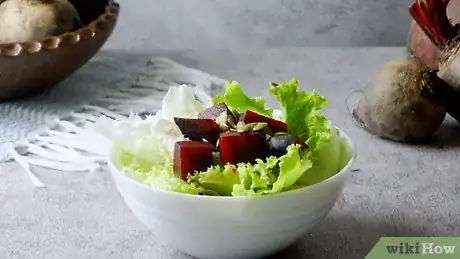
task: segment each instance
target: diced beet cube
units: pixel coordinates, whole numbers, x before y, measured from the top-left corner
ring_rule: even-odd
[[[236,164],[241,162],[248,163],[252,163],[258,158],[263,159],[267,157],[268,151],[268,145],[265,138],[265,133],[261,132],[247,132],[243,133],[233,132],[229,132],[227,133],[221,134],[219,141],[221,163],[224,164],[228,163],[232,164]]]
[[[206,171],[209,167],[213,165],[212,145],[210,143],[199,141],[179,141],[175,143],[174,154],[174,171],[177,176],[184,180],[187,180],[187,176],[194,173],[196,171]]]
[[[287,152],[287,147],[293,144],[299,144],[301,147],[301,149],[307,148],[307,147],[306,143],[295,137],[287,133],[280,133],[282,134],[272,136],[269,141],[269,149],[271,154],[276,156],[279,157],[285,155]]]
[[[296,138],[289,134],[281,134],[279,135],[275,135],[271,137],[269,143],[269,147],[271,154],[272,154],[278,157],[282,156],[287,153],[287,147],[291,145],[296,143]]]
[[[217,123],[211,119],[198,119],[178,118],[174,118],[174,121],[181,131],[183,135],[191,140],[201,141],[201,140],[205,139],[209,142],[214,145],[218,141],[221,130]]]
[[[269,128],[273,133],[282,132],[287,132],[288,125],[284,122],[256,113],[252,111],[248,110],[240,117],[240,121],[242,121],[245,123],[261,122],[265,122],[267,123]]]
[[[218,103],[211,107],[206,109],[198,114],[198,118],[201,119],[212,119],[214,120],[218,117],[224,112],[226,112],[228,116],[234,116],[228,107],[225,103]]]

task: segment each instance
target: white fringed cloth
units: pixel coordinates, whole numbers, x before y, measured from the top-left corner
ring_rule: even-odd
[[[46,187],[43,183],[37,178],[31,169],[31,165],[72,172],[91,171],[95,170],[105,163],[105,154],[108,144],[107,140],[92,131],[91,127],[98,117],[103,115],[117,119],[123,119],[133,113],[154,113],[161,108],[161,102],[170,87],[185,84],[194,88],[198,99],[207,104],[214,92],[221,90],[224,80],[195,69],[189,68],[163,57],[153,57],[146,63],[132,63],[128,64],[122,60],[99,56],[95,58],[65,81],[41,95],[14,102],[0,103],[0,162],[16,161],[29,176],[35,187]]]

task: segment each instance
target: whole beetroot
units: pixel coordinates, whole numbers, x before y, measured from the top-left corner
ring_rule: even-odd
[[[399,141],[416,141],[427,137],[433,134],[439,127],[445,118],[446,112],[446,108],[445,103],[442,98],[442,81],[437,78],[435,72],[424,65],[417,59],[413,58],[405,58],[390,61],[384,64],[371,83],[370,88],[365,91],[353,113],[354,119],[359,122],[362,126],[374,134],[383,138]]]

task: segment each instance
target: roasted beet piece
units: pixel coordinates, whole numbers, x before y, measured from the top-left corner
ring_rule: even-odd
[[[177,176],[186,181],[188,174],[192,174],[196,171],[204,171],[213,165],[213,161],[212,146],[210,143],[199,141],[179,141],[175,143],[174,152],[174,171]]]
[[[269,145],[270,154],[274,155],[278,157],[285,155],[287,152],[287,147],[293,144],[298,144],[300,145],[302,149],[307,147],[307,145],[302,141],[291,135],[287,133],[283,133],[281,134],[277,134],[271,137],[270,136]]]
[[[198,114],[198,118],[201,119],[211,119],[215,120],[218,117],[224,112],[226,112],[228,116],[234,116],[230,110],[225,103],[218,103],[211,107],[206,109]]]
[[[215,145],[219,137],[221,130],[217,123],[211,119],[198,119],[178,118],[174,118],[175,123],[177,124],[183,135],[191,140],[195,140],[200,141],[205,139],[212,144]]]
[[[232,164],[236,164],[242,162],[246,163],[250,163],[254,162],[258,158],[263,159],[267,157],[268,153],[268,145],[265,138],[265,133],[261,132],[247,132],[243,133],[233,132],[222,133],[220,137],[219,143],[221,163],[224,164],[228,163]]]
[[[267,123],[269,128],[273,133],[282,132],[287,132],[287,127],[289,126],[285,123],[281,121],[270,118],[252,111],[248,110],[241,116],[240,117],[240,121],[242,121],[245,123],[261,122],[265,122]]]

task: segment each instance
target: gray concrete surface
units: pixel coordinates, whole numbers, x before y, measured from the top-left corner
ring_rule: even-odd
[[[458,151],[460,144],[460,128],[457,123],[448,119],[432,141],[437,145],[413,146],[397,144],[374,137],[354,125],[344,103],[346,98],[353,90],[362,88],[385,61],[403,55],[404,48],[354,48],[348,49],[303,48],[299,49],[269,49],[254,51],[212,51],[206,52],[188,51],[159,53],[186,64],[226,78],[240,81],[249,93],[260,95],[266,92],[268,81],[279,81],[299,77],[303,89],[316,89],[328,98],[329,104],[326,112],[335,123],[351,136],[357,147],[358,157],[343,195],[326,219],[296,245],[271,258],[331,258],[352,259],[363,258],[381,236],[460,236],[460,181]],[[189,257],[157,243],[155,238],[138,222],[127,208],[114,186],[108,172],[90,173],[63,173],[35,168],[39,177],[49,188],[45,190],[33,190],[27,177],[16,164],[1,164],[0,173],[0,258],[62,259],[111,258],[142,258],[185,259]],[[147,59],[150,54],[143,53],[122,55],[107,51],[106,54],[129,60]]]
[[[186,49],[204,48],[285,47],[312,46],[401,46],[405,44],[409,25],[408,7],[412,0],[255,0],[236,0],[232,1],[214,0],[118,0],[122,6],[121,18],[112,40],[108,43],[108,47],[137,48]]]

